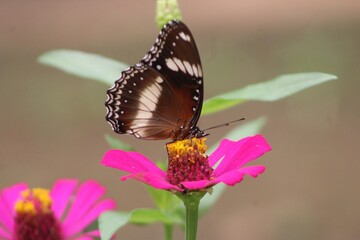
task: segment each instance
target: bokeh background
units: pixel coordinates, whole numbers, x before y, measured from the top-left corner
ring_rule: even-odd
[[[320,85],[274,103],[250,102],[220,113],[201,118],[199,125],[203,128],[244,116],[249,120],[265,115],[268,121],[263,133],[273,147],[273,151],[261,158],[257,163],[267,165],[267,172],[255,180],[248,178],[241,184],[227,190],[217,205],[199,222],[199,239],[304,240],[351,240],[360,239],[360,204],[359,179],[360,107],[360,73],[360,0],[331,1],[327,0],[211,1],[179,1],[184,20],[195,36],[202,60],[205,74],[205,98],[252,83],[263,81],[284,73],[318,71],[336,74],[340,79]],[[108,87],[100,83],[76,77],[37,63],[37,57],[48,50],[62,48],[75,49],[100,54],[132,64],[136,63],[151,46],[158,33],[154,20],[155,12],[155,1],[97,1],[93,0],[67,1],[0,1],[0,188],[25,180],[29,185],[50,187],[57,178],[96,179],[108,187],[107,196],[118,200],[118,210],[129,210],[139,207],[152,207],[150,199],[143,185],[133,181],[119,182],[120,172],[98,165],[108,147],[103,139],[105,133],[114,135],[105,120],[105,92]],[[118,234],[119,239],[162,239],[163,230],[160,223],[149,227],[126,226]],[[154,159],[166,159],[163,141],[140,141],[130,136],[115,136],[133,145],[141,152]],[[208,140],[210,146],[231,128],[213,130]],[[182,232],[177,228],[175,239],[182,239]]]

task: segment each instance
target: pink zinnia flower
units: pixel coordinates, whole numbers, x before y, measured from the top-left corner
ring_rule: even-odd
[[[247,163],[256,159],[265,153],[271,150],[271,147],[261,135],[251,136],[238,141],[222,140],[218,148],[209,156],[205,155],[206,146],[204,138],[200,139],[188,139],[167,144],[169,163],[167,172],[163,171],[150,160],[139,153],[135,152],[128,152],[120,150],[111,150],[107,152],[101,162],[103,165],[122,170],[131,174],[121,177],[121,180],[126,180],[132,178],[150,185],[155,188],[167,190],[184,192],[205,189],[222,182],[230,186],[232,186],[242,181],[245,175],[256,177],[265,171],[265,166],[243,166]]]
[[[94,239],[99,236],[99,230],[84,230],[93,222],[94,222],[103,211],[114,209],[116,204],[112,199],[99,200],[105,194],[105,188],[95,181],[87,181],[78,186],[78,181],[73,179],[62,179],[55,182],[51,190],[39,188],[30,189],[25,183],[20,183],[4,189],[0,193],[0,239],[13,240],[38,240],[42,239],[53,240],[65,240],[70,239],[87,240]]]

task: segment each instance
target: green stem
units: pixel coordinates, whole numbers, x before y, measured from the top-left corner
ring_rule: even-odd
[[[199,201],[197,202],[192,201],[194,202],[186,202],[188,203],[184,202],[186,210],[186,240],[196,240],[197,231],[198,217],[198,209]]]
[[[185,240],[196,240],[197,231],[198,217],[198,213],[200,201],[202,197],[207,193],[205,192],[189,192],[191,193],[181,194],[177,194],[178,197],[183,201],[185,208],[186,213],[185,232],[186,230]]]
[[[172,240],[173,236],[173,225],[171,224],[164,224],[165,230],[165,240]]]

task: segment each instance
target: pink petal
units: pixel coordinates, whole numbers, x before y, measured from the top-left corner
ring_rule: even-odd
[[[212,185],[213,185],[213,182],[208,180],[202,180],[200,181],[191,181],[181,182],[181,183],[186,189],[193,190],[203,189]]]
[[[236,142],[228,140],[223,140],[218,149],[221,149],[214,152],[209,158],[209,162],[214,164],[224,156],[222,160],[218,166],[214,171],[213,176],[217,178],[227,172],[232,171],[238,169],[247,163],[256,159],[265,153],[271,150],[271,147],[261,135],[257,135],[252,137],[248,137]]]
[[[9,229],[7,232],[5,229],[4,230],[0,224],[0,239],[9,240],[11,240],[11,234],[9,233]]]
[[[249,166],[247,167],[246,167],[227,172],[216,178],[217,179],[213,182],[222,182],[230,186],[233,186],[243,180],[244,175],[249,175],[255,178],[257,176],[265,171],[265,167],[263,166]]]
[[[97,219],[100,214],[105,211],[114,209],[116,206],[116,202],[110,199],[106,199],[108,200],[102,200],[104,201],[98,203],[91,209],[84,214],[76,223],[72,228],[71,227],[72,232],[69,232],[69,230],[67,230],[67,234],[72,235],[76,233],[80,232]]]
[[[214,152],[210,154],[209,159],[209,165],[212,167],[220,160],[222,159],[225,154],[225,153],[230,152],[231,148],[233,147],[234,143],[233,141],[227,139],[223,139],[220,143],[219,145]]]
[[[11,234],[14,224],[15,209],[14,208],[16,201],[21,197],[20,193],[25,190],[29,188],[28,187],[25,183],[20,183],[12,186],[8,188],[6,188],[1,191],[0,200],[0,221],[1,225],[5,227],[4,232],[6,235],[5,231],[8,231],[10,235]]]
[[[111,150],[106,153],[101,162],[103,165],[119,169],[126,172],[133,173],[138,174],[136,173],[152,172],[161,176],[165,177],[166,173],[156,166],[152,161],[148,159],[144,156],[139,153],[135,152],[128,152],[120,150]]]
[[[68,237],[77,232],[77,224],[91,208],[101,196],[103,196],[105,192],[105,188],[95,181],[89,180],[81,184],[77,192],[72,205],[66,218],[63,222],[63,227],[64,235]]]
[[[152,186],[159,189],[169,189],[182,190],[176,186],[169,183],[166,178],[166,173],[154,164],[153,162],[142,155],[136,152],[129,152],[118,150],[109,150],[105,155],[101,162],[103,165],[111,167],[125,171],[131,173],[131,174],[121,177],[121,180],[125,181],[130,178],[137,180]]]
[[[144,173],[140,173],[132,174],[121,177],[121,180],[124,181],[128,179],[134,179],[140,181],[153,187],[159,189],[169,190],[172,189],[180,191],[182,191],[182,189],[175,185],[170,184],[167,180],[166,177],[160,176],[156,173],[148,172]]]
[[[52,210],[57,218],[61,219],[66,208],[75,189],[79,182],[75,179],[60,179],[55,182],[52,188],[50,193],[51,197],[53,200],[52,206]]]

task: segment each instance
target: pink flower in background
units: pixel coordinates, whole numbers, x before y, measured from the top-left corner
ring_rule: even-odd
[[[184,191],[190,191],[204,189],[222,182],[230,186],[232,186],[242,181],[245,175],[256,177],[265,171],[265,166],[243,166],[247,163],[256,159],[265,153],[271,150],[271,147],[261,135],[248,137],[238,141],[223,139],[217,149],[209,156],[205,155],[206,146],[204,138],[200,139],[188,139],[167,144],[169,163],[167,172],[163,171],[150,160],[139,153],[135,152],[128,152],[120,150],[111,150],[106,153],[101,162],[103,165],[121,170],[131,174],[121,177],[121,180],[126,180],[130,178],[143,182],[155,188],[167,190]]]
[[[85,230],[89,225],[95,221],[102,212],[116,208],[116,204],[112,199],[99,200],[105,193],[105,188],[95,181],[89,180],[79,185],[77,180],[71,179],[62,179],[55,182],[51,190],[39,188],[30,189],[25,183],[20,183],[1,190],[0,195],[0,239],[13,240],[40,240],[44,239],[49,240],[65,240],[69,239],[73,240],[78,239],[87,240],[94,239],[99,236],[99,230]]]

